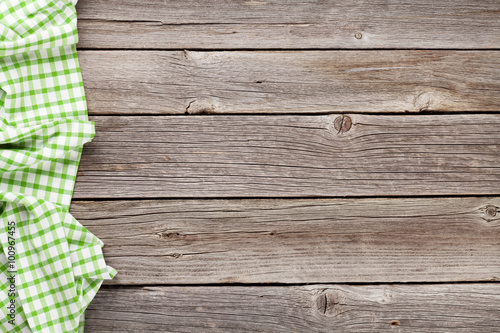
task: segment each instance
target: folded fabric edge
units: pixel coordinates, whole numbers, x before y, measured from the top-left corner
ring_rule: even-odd
[[[45,160],[52,160],[63,158],[71,151],[78,151],[86,143],[91,142],[95,134],[95,124],[90,121],[63,119],[28,127],[18,127],[0,123],[0,171],[10,171],[22,169],[32,166]]]

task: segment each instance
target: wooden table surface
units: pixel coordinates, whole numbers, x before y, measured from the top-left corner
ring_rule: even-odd
[[[119,272],[112,281],[106,281],[86,312],[86,332],[500,332],[500,76],[500,4],[499,0],[457,1],[406,0],[398,1],[238,0],[78,0],[79,56],[90,116],[96,125],[96,137],[84,148],[70,212],[104,243],[105,261]]]

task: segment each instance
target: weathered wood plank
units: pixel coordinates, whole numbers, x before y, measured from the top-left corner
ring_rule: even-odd
[[[216,52],[96,51],[79,51],[80,59],[90,114],[164,114],[229,113],[352,112],[485,111],[500,111],[500,58],[496,51],[354,51]]]
[[[385,1],[351,1],[347,0],[331,1],[301,0],[232,1],[208,0],[201,1],[191,0],[179,1],[169,0],[79,0],[77,8],[79,17],[80,47],[91,48],[134,48],[189,49],[196,48],[219,49],[250,48],[264,49],[269,48],[453,48],[500,48],[500,3],[495,0],[468,1],[462,0],[436,2],[431,0]]]
[[[307,332],[447,332],[497,332],[500,325],[500,284],[489,284],[399,285],[358,286],[340,285],[321,285],[278,287],[246,287],[236,286],[214,287],[150,287],[114,288],[104,286],[86,311],[85,332],[113,332],[268,332],[272,333]]]
[[[289,116],[140,116],[125,117],[103,116],[90,118],[96,122],[96,136],[93,142],[85,147],[80,165],[73,198],[130,198],[271,197],[337,196],[454,195],[494,195],[499,193],[500,167],[500,115],[471,114],[463,115],[427,115],[387,116],[351,114],[353,115]]]
[[[500,198],[381,199],[199,200],[77,201],[72,204],[71,212],[81,223],[104,242],[104,253],[107,263],[120,272],[108,284],[182,284],[237,283],[391,282],[482,281],[500,280]]]

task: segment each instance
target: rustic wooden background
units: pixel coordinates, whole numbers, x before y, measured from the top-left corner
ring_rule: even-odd
[[[96,139],[84,149],[71,210],[75,217],[105,243],[104,251],[107,263],[118,270],[118,276],[103,285],[86,312],[86,332],[500,332],[500,2],[496,0],[469,1],[393,0],[357,1],[275,0],[80,0],[78,6],[80,43],[78,49],[91,118],[96,124]]]

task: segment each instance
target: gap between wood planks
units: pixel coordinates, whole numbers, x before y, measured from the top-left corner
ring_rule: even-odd
[[[140,117],[144,116],[161,117],[182,117],[186,116],[195,117],[218,116],[248,116],[248,113],[225,113],[221,114],[213,113],[192,113],[186,112],[183,114],[168,114],[146,113],[119,113],[121,114],[100,112],[96,117],[102,116],[131,117]],[[425,110],[421,111],[407,111],[403,114],[398,115],[433,115],[435,116],[446,115],[469,115],[473,114],[484,115],[496,115],[500,114],[500,111],[442,111]],[[313,113],[293,112],[276,114],[271,112],[265,113],[252,113],[251,116],[311,116]],[[348,115],[352,114],[355,115],[362,115],[367,114],[366,112],[346,111],[326,111],[324,112],[315,112],[314,115],[320,115],[331,116],[339,114]],[[379,116],[393,116],[399,114],[392,112],[378,112],[371,114]]]
[[[162,283],[140,284],[113,284],[105,283],[101,286],[111,290],[116,289],[143,289],[151,287],[190,287],[194,288],[201,287],[263,287],[288,287],[314,285],[321,286],[325,286],[339,284],[350,286],[379,286],[402,285],[406,286],[433,285],[454,285],[483,284],[498,285],[500,284],[500,280],[469,280],[465,281],[436,281],[406,282],[402,281],[384,282],[313,282],[291,283],[266,282],[258,283],[237,283],[233,282],[225,283],[198,283],[176,284]]]
[[[138,197],[114,198],[112,197],[108,198],[104,197],[96,198],[82,198],[74,199],[73,202],[84,202],[117,201],[128,201],[132,202],[146,200],[160,200],[165,201],[190,200],[200,200],[215,201],[219,200],[223,201],[254,200],[295,200],[306,199],[310,200],[337,199],[412,199],[419,198],[430,199],[434,198],[438,199],[453,198],[491,198],[493,194],[477,194],[465,195],[459,194],[455,195],[451,194],[444,194],[442,195],[397,195],[391,196],[387,195],[381,196],[333,196],[307,196],[309,197],[299,196],[293,197],[293,196],[281,198],[279,197],[240,196],[240,197],[235,196],[229,197],[192,197],[188,198],[184,197]]]
[[[347,49],[343,48],[304,48],[306,49],[290,48],[262,49],[256,48],[232,48],[224,49],[202,48],[143,48],[139,49],[129,48],[101,48],[79,47],[77,43],[77,51],[111,51],[109,52],[117,51],[144,52],[153,51],[162,52],[166,51],[179,52],[189,51],[198,52],[249,52],[255,51],[256,52],[264,51],[275,52],[284,52],[289,51],[293,52],[308,51],[339,51],[348,52],[371,51],[417,51],[421,50],[438,51],[499,51],[500,48],[483,48],[479,49],[457,48],[427,48],[423,49],[415,48],[354,48]]]

